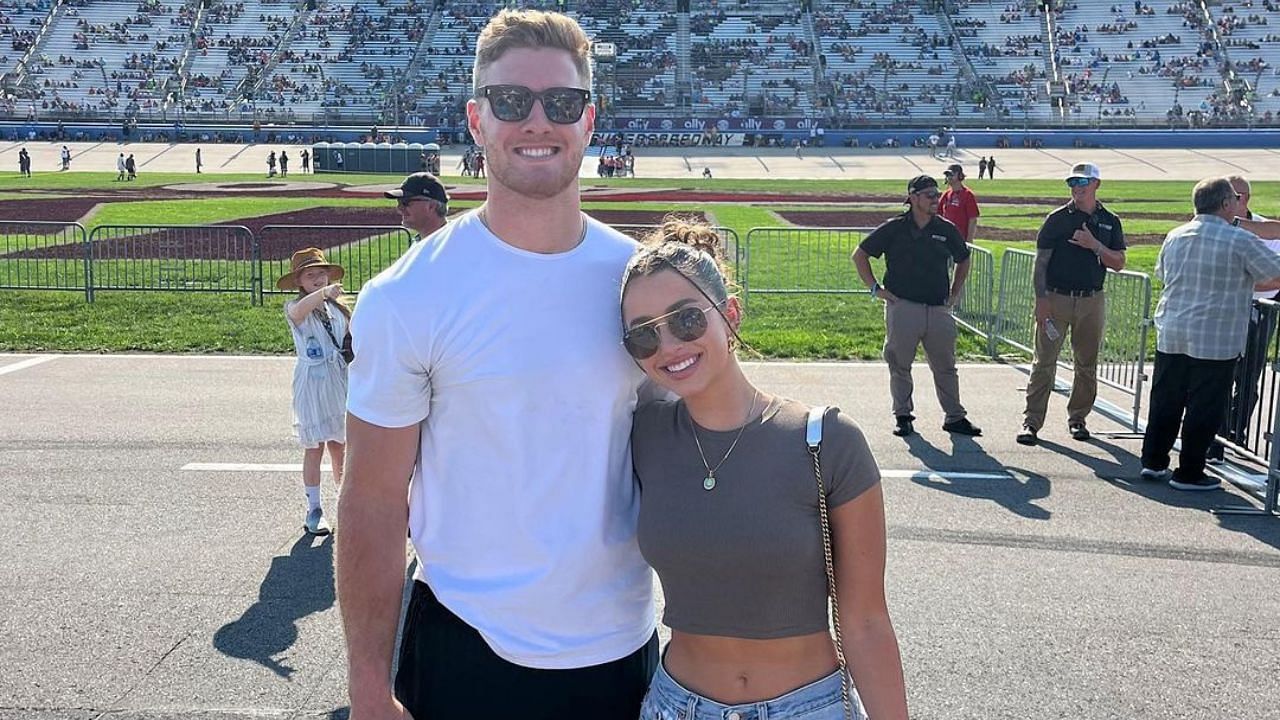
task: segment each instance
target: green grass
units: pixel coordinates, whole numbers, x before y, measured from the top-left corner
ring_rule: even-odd
[[[281,296],[267,296],[264,307],[251,307],[248,294],[100,291],[94,304],[85,303],[83,292],[0,291],[0,350],[290,353],[293,347],[280,311]],[[756,294],[750,295],[743,337],[757,353],[767,358],[878,359],[883,338],[883,309],[864,294]],[[105,206],[91,218],[88,226],[220,223],[317,206],[386,207],[388,226],[398,220],[389,203],[379,198],[244,197],[219,195],[199,200],[136,201]],[[1025,242],[996,242],[980,237],[978,244],[994,253],[993,275],[998,275],[1002,255],[1007,248],[1034,249],[1034,236],[1043,217],[1068,195],[1060,182],[986,182],[977,185],[979,196],[1040,198],[1053,201],[984,206],[982,226],[1025,233]],[[639,179],[586,180],[583,184],[783,193],[880,194],[890,198],[901,193],[900,181],[792,181],[762,185],[759,181]],[[774,209],[813,209],[805,206],[740,203],[688,204],[593,202],[587,208],[709,213],[717,224],[732,229],[744,245],[752,228],[783,227]],[[207,288],[244,283],[248,263],[209,264],[196,279],[173,260],[147,267],[141,262],[102,263],[99,278],[123,285],[169,277],[173,283]],[[1124,219],[1126,212],[1188,213],[1191,182],[1112,183],[1104,185],[1103,200]],[[115,174],[65,173],[20,180],[15,173],[0,173],[0,196],[12,196],[18,188],[34,187],[53,192],[113,189]],[[790,249],[820,266],[812,275],[847,289],[863,290],[847,259],[852,245],[829,248],[814,241]],[[355,287],[394,259],[401,251],[356,241],[330,251],[348,269],[348,287]],[[47,272],[44,282],[82,288],[84,268],[76,261],[39,266],[0,259],[0,284],[15,282],[17,272]],[[785,286],[794,267],[787,254],[769,255],[767,247],[754,248],[749,278],[752,287]],[[1129,269],[1151,274],[1159,247],[1149,244],[1129,249]],[[1255,206],[1264,213],[1280,207],[1280,183],[1255,183]],[[1126,219],[1128,234],[1164,234],[1179,221]],[[144,175],[131,187],[211,180],[211,176]],[[958,350],[962,358],[983,358],[986,343],[962,332]],[[320,176],[298,178],[362,184],[394,182],[393,176]],[[885,201],[837,206],[861,211],[900,212],[901,205]],[[216,182],[261,181],[261,175],[218,176]],[[284,266],[278,261],[264,270],[268,285]],[[49,241],[27,239],[28,246]],[[460,210],[476,203],[457,202]]]

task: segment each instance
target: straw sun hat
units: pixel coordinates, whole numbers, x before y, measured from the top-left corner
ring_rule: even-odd
[[[321,249],[311,247],[296,252],[292,255],[290,271],[279,279],[276,284],[277,288],[281,290],[298,290],[298,276],[301,271],[313,267],[323,267],[329,269],[329,282],[335,282],[343,278],[344,272],[342,266],[327,262]]]

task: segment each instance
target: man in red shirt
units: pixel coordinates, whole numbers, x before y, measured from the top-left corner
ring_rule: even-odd
[[[973,242],[980,213],[976,197],[963,183],[966,177],[961,164],[951,164],[944,173],[948,189],[942,195],[939,201],[939,214],[956,226],[966,243]]]

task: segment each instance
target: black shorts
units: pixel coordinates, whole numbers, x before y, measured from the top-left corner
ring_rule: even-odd
[[[496,655],[477,631],[443,606],[424,583],[415,582],[406,616],[394,693],[416,720],[479,720],[517,718],[524,720],[562,720],[566,718],[590,718],[594,720],[635,720],[659,659],[657,632],[644,646],[627,657],[600,665],[564,670],[535,669],[514,664]]]

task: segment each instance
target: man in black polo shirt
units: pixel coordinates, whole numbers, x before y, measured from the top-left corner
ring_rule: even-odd
[[[1085,422],[1097,395],[1097,361],[1103,338],[1106,314],[1103,291],[1106,269],[1123,270],[1126,260],[1126,246],[1120,220],[1095,198],[1101,181],[1099,168],[1090,162],[1075,165],[1066,181],[1073,199],[1049,215],[1038,233],[1034,275],[1036,330],[1034,364],[1028,386],[1023,428],[1015,440],[1022,445],[1035,445],[1044,422],[1061,348],[1066,334],[1070,332],[1074,363],[1072,391],[1068,401],[1068,430],[1074,439],[1084,441],[1091,437]]]
[[[937,215],[940,195],[935,179],[922,174],[908,184],[908,210],[880,225],[862,241],[852,258],[861,279],[871,290],[872,297],[885,300],[886,337],[883,352],[890,374],[890,387],[896,424],[895,435],[906,436],[914,433],[911,367],[918,347],[923,343],[940,404],[945,412],[943,430],[973,436],[981,435],[981,430],[969,421],[959,398],[958,374],[955,364],[956,324],[951,310],[959,299],[969,271],[969,250],[956,227]],[[884,287],[876,281],[868,258],[883,256],[885,264]],[[950,278],[949,263],[955,261],[954,279]]]

